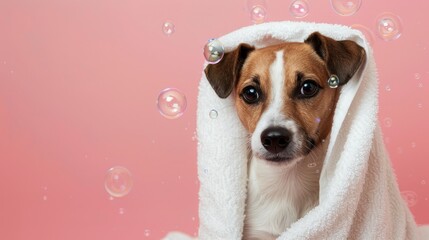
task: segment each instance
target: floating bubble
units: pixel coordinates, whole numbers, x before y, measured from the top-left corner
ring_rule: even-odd
[[[252,22],[256,24],[263,23],[265,21],[266,15],[266,11],[264,7],[263,6],[255,5],[257,6],[253,6],[250,12]]]
[[[352,28],[360,31],[361,32],[362,32],[366,39],[369,44],[372,45],[374,40],[373,39],[373,34],[371,30],[365,26],[360,24],[354,24],[350,26],[352,27]]]
[[[149,237],[151,233],[152,232],[148,229],[145,229],[144,231],[144,235],[145,237]]]
[[[417,106],[419,109],[423,109],[423,104],[422,103],[418,103]]]
[[[385,89],[388,93],[389,91],[390,93],[391,89],[390,85],[386,85]]]
[[[162,28],[163,33],[168,36],[172,35],[175,31],[175,25],[173,23],[166,21],[168,22],[164,22]]]
[[[362,1],[360,0],[331,0],[331,5],[335,12],[340,15],[345,16],[350,16],[356,13],[359,9],[361,5]]]
[[[401,194],[402,197],[406,203],[407,203],[408,207],[412,207],[416,205],[417,203],[417,194],[415,192],[411,191],[402,191]]]
[[[377,33],[380,38],[386,41],[389,41],[394,40],[400,37],[402,33],[402,26],[401,21],[399,17],[391,13],[382,13],[377,19]]]
[[[173,88],[166,88],[160,92],[157,103],[158,109],[162,116],[169,119],[174,119],[178,118],[183,115],[186,109],[187,105],[187,101],[185,96],[182,92],[177,89]]]
[[[212,119],[216,119],[218,116],[218,112],[216,110],[212,109],[209,113],[210,118]]]
[[[392,125],[392,119],[388,117],[384,119],[383,122],[385,127],[391,127]]]
[[[123,208],[119,208],[119,210],[118,211],[120,215],[123,215],[125,213],[125,209]]]
[[[224,49],[223,45],[219,40],[215,39],[210,39],[207,43],[204,48],[204,56],[206,60],[209,64],[215,64],[219,62],[223,58],[224,54]]]
[[[105,178],[105,188],[108,193],[113,197],[123,197],[129,193],[132,187],[133,183],[132,176],[129,170],[123,167],[119,166],[109,169],[108,171]]]
[[[319,117],[315,119],[316,123],[320,123],[321,119]]]
[[[292,2],[289,8],[289,10],[292,16],[296,18],[303,18],[307,16],[309,12],[309,6],[306,0],[296,0]]]
[[[422,180],[421,183],[422,185],[426,185],[426,180]]]
[[[416,143],[414,142],[412,142],[411,145],[412,148],[416,148]]]
[[[421,77],[420,73],[415,73],[414,76],[416,80],[419,80]]]

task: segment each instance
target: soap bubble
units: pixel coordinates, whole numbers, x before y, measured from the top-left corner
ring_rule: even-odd
[[[343,16],[350,16],[356,13],[359,9],[361,5],[362,1],[360,0],[331,0],[331,5],[336,13]]]
[[[411,191],[402,191],[401,194],[402,197],[406,203],[407,203],[408,207],[412,207],[416,205],[417,203],[417,194],[415,192]]]
[[[120,215],[123,215],[125,213],[125,209],[123,208],[119,208],[119,211],[118,211]]]
[[[208,63],[211,64],[215,64],[219,62],[222,58],[224,55],[224,49],[223,45],[219,40],[215,39],[210,39],[207,43],[204,48],[204,56]]]
[[[414,76],[416,80],[419,80],[421,77],[420,73],[415,73]]]
[[[174,119],[178,118],[183,115],[186,109],[187,105],[187,101],[185,95],[177,89],[173,88],[167,88],[163,90],[159,93],[157,104],[159,112],[166,118],[170,119]]]
[[[363,33],[368,43],[371,45],[373,44],[373,34],[371,30],[365,26],[360,24],[355,24],[351,25],[352,28],[358,30]]]
[[[387,117],[387,119],[386,117],[383,121],[385,127],[391,127],[392,125],[392,119]]]
[[[291,3],[289,10],[292,16],[296,18],[302,18],[307,16],[309,11],[309,7],[307,2],[304,0],[296,0]]]
[[[214,109],[212,109],[209,113],[210,118],[212,119],[216,119],[218,116],[218,112]]]
[[[391,89],[390,85],[386,85],[385,89],[388,93],[389,91],[390,93]]]
[[[252,22],[256,24],[263,23],[265,19],[266,15],[266,11],[264,7],[257,5],[255,6],[253,6],[250,12],[251,16],[251,18]]]
[[[399,17],[391,13],[382,13],[377,19],[377,30],[378,36],[382,39],[386,41],[389,41],[394,40],[400,37],[402,32],[402,26],[401,21]]]
[[[166,21],[168,22],[164,22],[162,28],[163,33],[168,36],[172,35],[175,31],[175,25],[173,23]]]
[[[133,184],[133,180],[131,174],[129,170],[123,167],[119,166],[111,168],[110,168],[107,173],[105,179],[105,188],[106,190],[111,196],[116,197],[123,197],[129,193],[131,189]]]

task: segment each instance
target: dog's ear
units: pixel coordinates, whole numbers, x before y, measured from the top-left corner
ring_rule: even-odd
[[[340,81],[340,85],[347,83],[353,76],[359,68],[364,61],[366,54],[363,48],[353,41],[348,40],[338,41],[328,37],[324,36],[318,32],[313,32],[304,42],[312,46],[315,51],[326,63],[330,74],[334,74],[337,75]]]
[[[219,63],[215,64],[210,64],[206,67],[205,71],[206,77],[218,96],[221,98],[225,98],[230,95],[237,82],[239,78],[242,67],[246,59],[250,52],[254,50],[255,48],[247,44],[240,44],[236,49],[230,52],[224,54],[223,58]]]

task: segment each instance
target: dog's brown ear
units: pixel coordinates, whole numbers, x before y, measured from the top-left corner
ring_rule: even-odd
[[[210,64],[206,67],[205,71],[206,77],[218,96],[221,98],[227,98],[231,93],[240,76],[241,69],[246,59],[250,52],[254,50],[255,48],[247,44],[240,44],[236,49],[231,52],[225,53],[222,59],[219,63],[215,64]]]
[[[347,83],[353,76],[359,68],[364,61],[366,54],[363,48],[353,41],[348,40],[338,41],[323,35],[318,32],[313,32],[304,42],[312,46],[315,51],[326,63],[330,74],[334,74],[338,76],[340,81],[340,85]]]

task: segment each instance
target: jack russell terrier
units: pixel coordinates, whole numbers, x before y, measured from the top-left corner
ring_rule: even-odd
[[[311,166],[322,166],[330,134],[336,103],[339,97],[341,86],[347,83],[361,66],[365,58],[365,50],[353,41],[337,41],[315,31],[303,42],[287,42],[259,49],[246,44],[241,44],[234,50],[225,54],[222,60],[216,64],[208,65],[205,70],[206,77],[219,97],[224,98],[232,95],[239,118],[249,134],[249,159],[247,195],[243,239],[275,239],[290,226],[318,204],[320,171]]]

